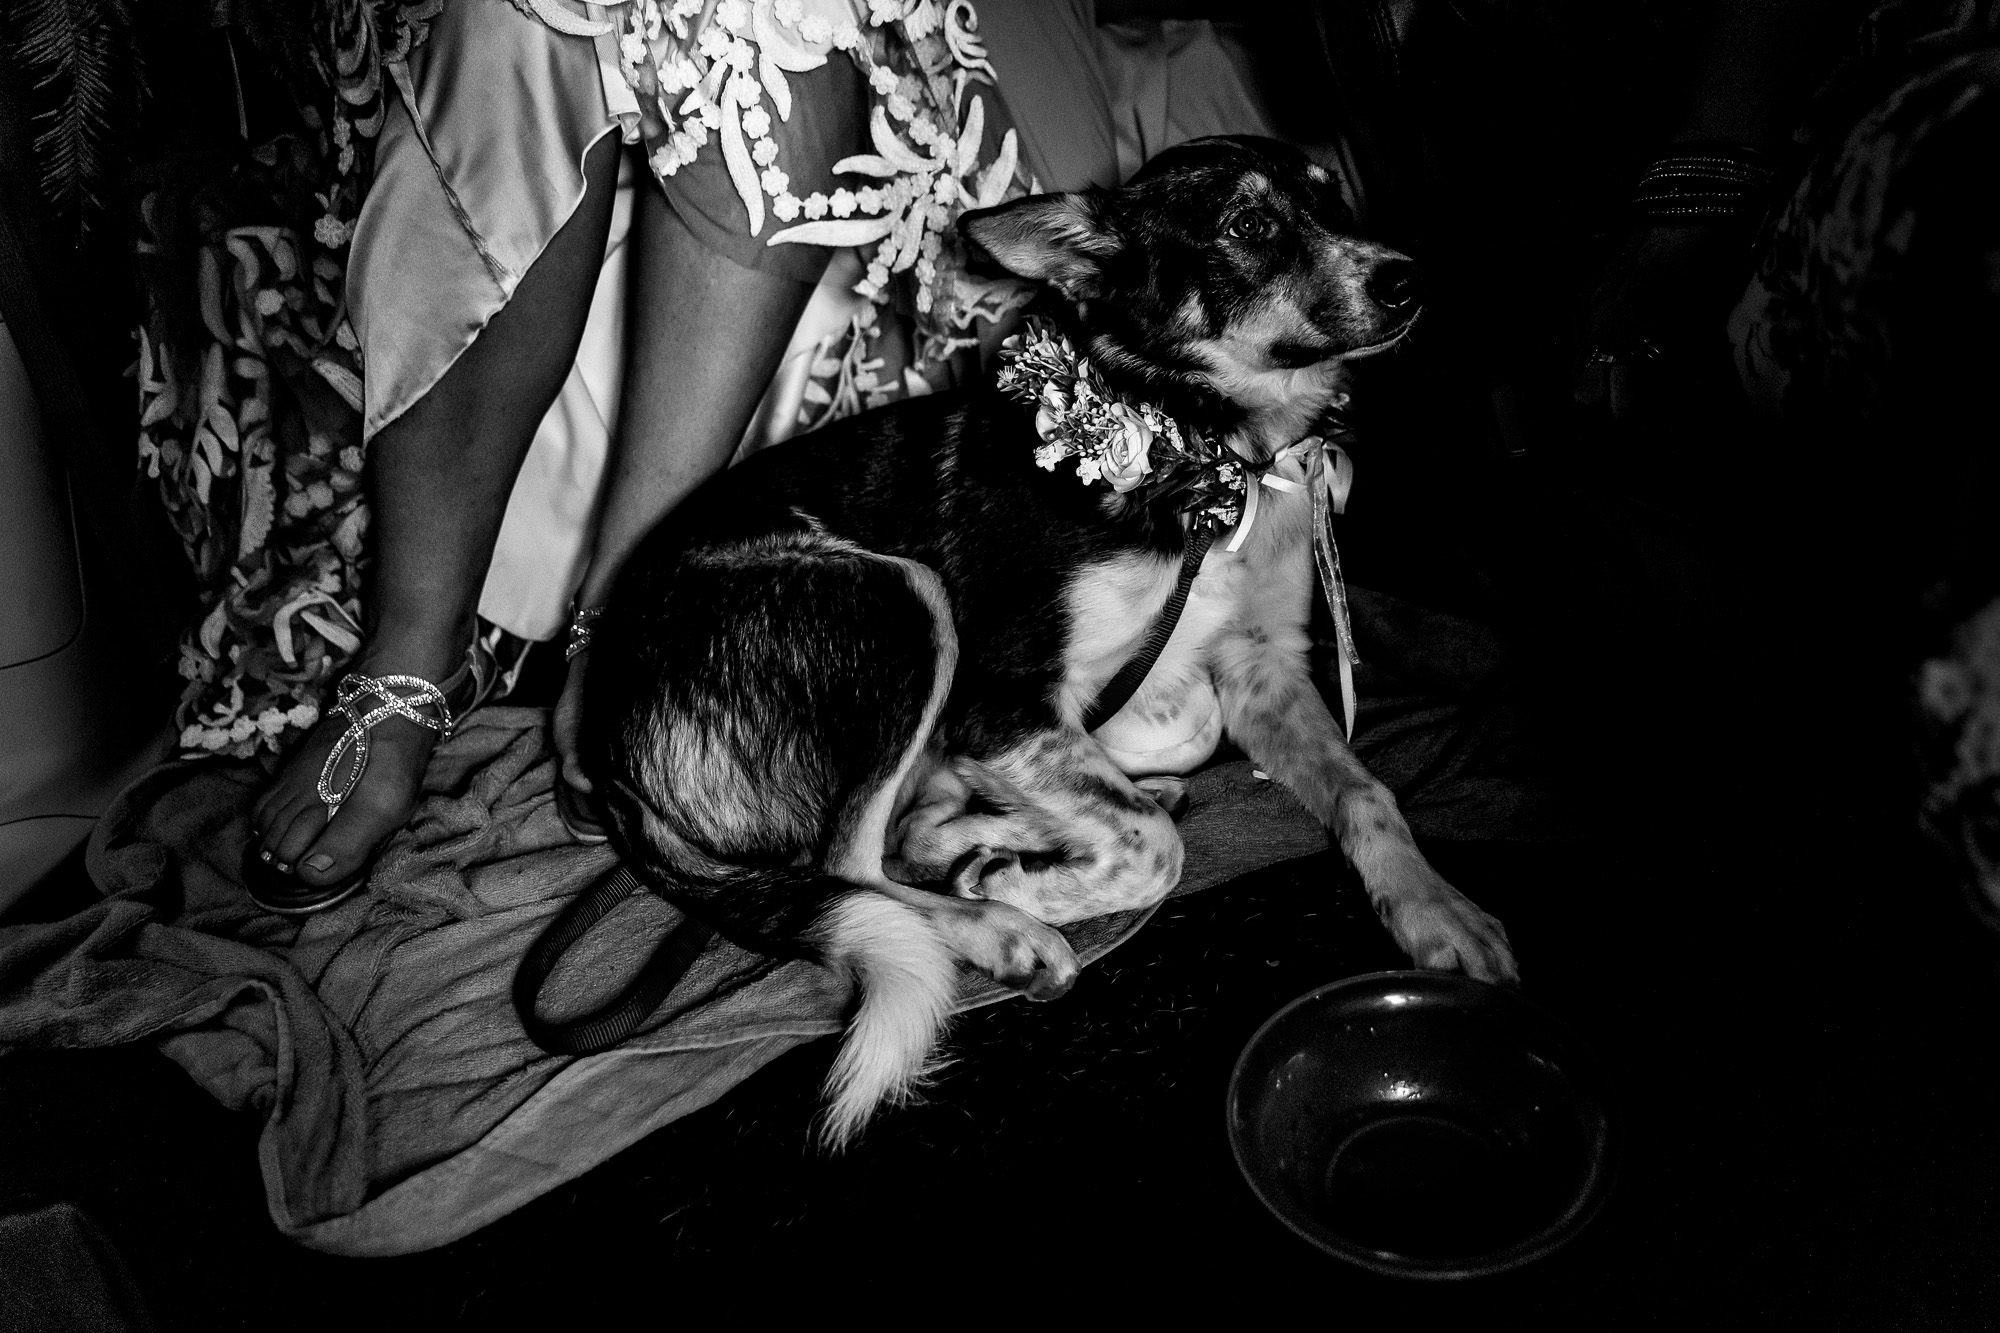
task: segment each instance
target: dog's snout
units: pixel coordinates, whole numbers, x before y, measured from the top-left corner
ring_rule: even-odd
[[[1417,266],[1412,260],[1397,258],[1382,261],[1367,278],[1365,288],[1370,299],[1385,309],[1402,310],[1417,304],[1421,294],[1421,283]]]

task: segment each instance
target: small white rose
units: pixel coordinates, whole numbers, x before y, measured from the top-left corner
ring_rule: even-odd
[[[1111,405],[1114,428],[1106,440],[1101,459],[1102,476],[1119,493],[1126,493],[1138,486],[1151,472],[1150,449],[1155,436],[1152,427],[1126,404]]]

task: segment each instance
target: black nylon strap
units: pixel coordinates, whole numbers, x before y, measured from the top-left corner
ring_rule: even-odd
[[[711,927],[688,916],[672,929],[626,989],[601,1008],[571,1020],[552,1022],[539,1018],[536,1011],[542,988],[563,956],[634,891],[645,887],[631,870],[620,864],[576,897],[526,953],[514,979],[513,1001],[526,1034],[543,1050],[554,1054],[587,1055],[610,1049],[630,1037],[655,1013],[715,933]]]
[[[1104,688],[1084,718],[1083,727],[1086,732],[1093,732],[1114,716],[1132,697],[1157,661],[1178,622],[1193,582],[1213,539],[1213,530],[1204,524],[1188,539],[1177,585],[1163,606],[1147,639]]]

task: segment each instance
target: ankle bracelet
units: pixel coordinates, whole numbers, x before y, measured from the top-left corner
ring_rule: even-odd
[[[568,632],[568,638],[565,649],[565,662],[572,660],[578,655],[588,649],[592,638],[594,623],[603,613],[603,607],[574,609]]]

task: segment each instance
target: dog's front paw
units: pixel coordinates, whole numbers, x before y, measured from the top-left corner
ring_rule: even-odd
[[[997,901],[965,902],[948,927],[953,947],[964,958],[1002,984],[1023,992],[1028,998],[1039,1001],[1052,1000],[1068,992],[1081,970],[1070,944],[1060,932],[1013,907]]]
[[[1512,948],[1503,925],[1426,867],[1423,875],[1411,877],[1404,886],[1377,895],[1376,907],[1393,939],[1419,967],[1435,970],[1455,970],[1479,980],[1516,984],[1520,977]]]

